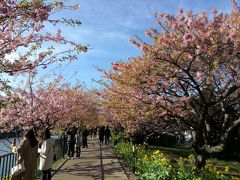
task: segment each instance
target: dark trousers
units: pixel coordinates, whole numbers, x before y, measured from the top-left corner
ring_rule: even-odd
[[[74,149],[75,143],[69,143],[68,146],[68,157],[74,157]]]
[[[49,170],[42,170],[42,180],[51,180],[51,169],[47,169]]]
[[[77,146],[76,149],[76,157],[80,157],[80,154],[81,150],[80,146]]]
[[[100,140],[100,144],[103,145],[104,137],[105,136],[100,135],[99,140]]]
[[[87,138],[88,137],[83,137],[82,141],[83,145],[83,149],[85,146],[87,148],[88,147]]]
[[[110,137],[109,136],[105,136],[105,145],[108,145],[109,143],[109,139]]]

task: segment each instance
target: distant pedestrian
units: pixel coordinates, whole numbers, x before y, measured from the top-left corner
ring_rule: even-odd
[[[76,128],[74,127],[70,127],[72,128],[68,129],[67,133],[68,137],[67,139],[68,147],[68,159],[72,158],[73,160],[74,154],[74,150],[76,141],[75,136],[76,132]]]
[[[16,142],[14,141],[12,145],[12,152],[18,154],[18,159],[16,163],[17,164],[24,163],[25,168],[26,170],[22,173],[15,176],[12,176],[11,180],[34,180],[35,178],[35,174],[37,162],[38,150],[38,142],[35,136],[34,130],[32,129],[30,129],[25,135],[24,139],[21,141],[19,147],[16,146]]]
[[[98,137],[97,136],[97,128],[98,127],[94,128],[94,138]]]
[[[94,129],[92,128],[91,127],[88,131],[89,134],[92,139],[94,136]]]
[[[51,139],[51,134],[49,129],[45,129],[45,130],[42,135],[42,141],[39,145],[38,153],[40,154],[40,159],[39,170],[43,171],[42,172],[42,180],[51,180],[51,167],[53,163],[54,155],[54,145],[55,141],[52,137]]]
[[[102,126],[99,131],[99,136],[100,144],[103,145],[104,138],[105,132],[105,126]]]
[[[108,126],[107,126],[105,130],[105,135],[104,133],[105,137],[105,145],[108,145],[109,144],[109,140],[111,136],[111,132]]]
[[[86,148],[84,147],[88,148],[88,145],[87,138],[89,134],[89,132],[86,127],[85,127],[82,133],[82,144],[83,146],[81,147]]]
[[[80,128],[78,128],[78,129],[75,136],[76,142],[76,146],[75,144],[76,148],[76,157],[80,157],[81,148],[82,142],[82,134],[80,130]]]

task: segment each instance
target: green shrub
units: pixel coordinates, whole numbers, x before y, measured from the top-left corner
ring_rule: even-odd
[[[185,164],[182,158],[180,158],[179,163],[179,167],[176,173],[176,179],[181,180],[185,180],[190,179],[188,180],[194,179],[196,178],[194,172],[193,172],[191,167],[190,166]]]
[[[153,135],[148,137],[147,140],[148,145],[159,146],[172,146],[176,145],[176,139],[175,135],[169,134],[153,134]]]
[[[114,145],[118,144],[119,142],[123,142],[126,138],[124,133],[121,133],[117,134],[113,134],[112,137],[112,141]]]

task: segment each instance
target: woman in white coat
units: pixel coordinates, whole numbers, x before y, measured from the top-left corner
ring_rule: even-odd
[[[43,132],[42,136],[42,140],[40,148],[39,147],[38,152],[40,155],[40,161],[39,170],[43,171],[42,172],[42,180],[51,180],[51,167],[53,163],[54,153],[54,143],[55,141],[51,136],[49,129],[47,129]]]

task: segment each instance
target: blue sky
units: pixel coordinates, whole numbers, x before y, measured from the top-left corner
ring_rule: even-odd
[[[80,4],[80,10],[76,11],[65,10],[62,12],[56,14],[58,17],[73,18],[79,19],[83,24],[77,28],[64,27],[62,30],[65,36],[70,39],[85,44],[89,44],[91,48],[86,54],[80,54],[78,60],[67,65],[65,63],[62,67],[63,71],[62,73],[65,78],[73,83],[74,83],[77,78],[80,81],[85,82],[88,88],[99,87],[92,79],[100,80],[101,74],[92,66],[97,65],[101,68],[109,69],[111,62],[119,60],[125,61],[130,57],[134,57],[140,54],[139,50],[134,47],[129,43],[129,39],[134,37],[136,35],[145,38],[144,32],[151,27],[156,27],[155,20],[152,14],[155,12],[161,13],[165,12],[173,14],[176,14],[180,7],[186,11],[191,10],[196,13],[202,11],[210,12],[215,7],[219,11],[229,12],[231,9],[231,4],[230,0],[66,0],[67,4]]]

